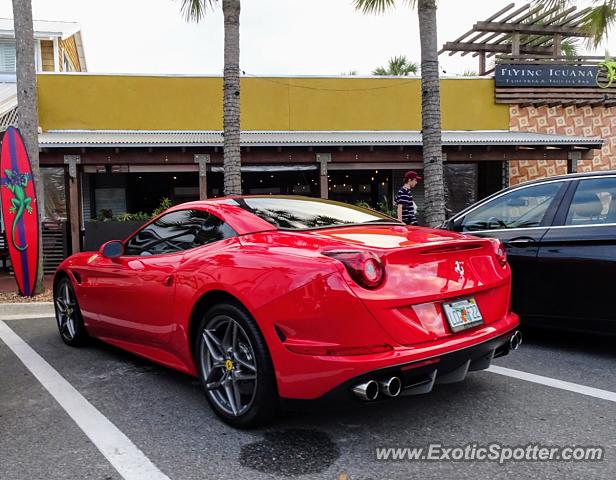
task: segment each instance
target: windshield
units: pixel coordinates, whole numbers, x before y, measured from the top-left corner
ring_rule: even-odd
[[[356,206],[327,200],[303,197],[267,197],[230,198],[226,203],[239,206],[278,228],[296,230],[320,228],[325,228],[334,226],[354,224],[400,224],[401,222],[382,213]]]

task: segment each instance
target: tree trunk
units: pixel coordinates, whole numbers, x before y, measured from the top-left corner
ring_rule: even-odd
[[[14,24],[16,47],[16,67],[18,114],[18,125],[24,141],[26,149],[30,159],[34,185],[38,201],[37,209],[39,217],[39,253],[38,257],[39,261],[34,293],[40,293],[44,290],[43,281],[42,220],[44,213],[40,207],[40,201],[43,197],[43,191],[39,165],[38,120],[35,62],[35,51],[33,31],[32,9],[30,0],[12,0],[13,8]]]
[[[223,121],[224,133],[224,156],[224,194],[241,194],[241,164],[240,141],[240,77],[239,58],[240,54],[239,33],[240,9],[240,0],[222,0],[224,19],[224,64],[223,103],[224,117]]]
[[[418,0],[418,10],[421,52],[422,104],[422,125],[426,220],[428,225],[434,227],[440,225],[445,219],[445,206],[442,152],[440,101],[440,94],[437,39],[436,12],[436,5],[435,0]]]

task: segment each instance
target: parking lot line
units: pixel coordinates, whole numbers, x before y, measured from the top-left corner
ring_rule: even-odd
[[[125,480],[170,480],[143,453],[139,448],[96,408],[90,403],[67,381],[4,322],[0,320],[0,338],[12,351],[41,384],[55,399]]]
[[[503,367],[492,365],[487,370],[487,371],[501,375],[519,379],[560,389],[613,402],[616,402],[616,392],[609,391],[583,385],[564,381],[552,378]]]

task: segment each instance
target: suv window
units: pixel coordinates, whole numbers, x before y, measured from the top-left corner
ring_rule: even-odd
[[[609,223],[616,223],[616,177],[609,177],[605,178],[600,178],[581,180],[570,204],[565,224],[568,225],[589,225]]]
[[[201,210],[179,210],[163,215],[130,238],[126,244],[125,255],[158,255],[190,249],[237,235],[232,228],[217,217]]]
[[[485,203],[469,213],[464,218],[462,224],[462,231],[472,231],[537,227],[541,225],[545,215],[564,182],[552,182],[517,189]]]

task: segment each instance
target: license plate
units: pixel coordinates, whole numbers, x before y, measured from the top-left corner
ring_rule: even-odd
[[[476,302],[474,298],[467,299],[449,303],[444,303],[443,308],[450,327],[453,332],[457,332],[466,329],[470,328],[483,323],[483,319]]]

